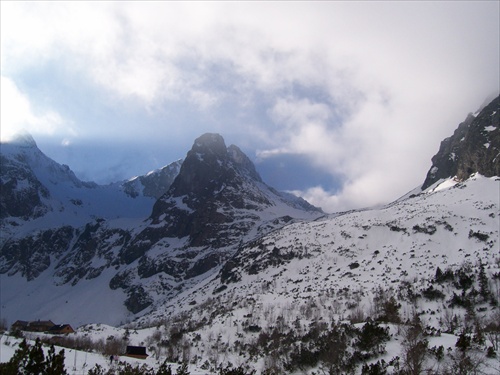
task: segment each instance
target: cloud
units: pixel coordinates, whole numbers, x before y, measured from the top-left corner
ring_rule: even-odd
[[[30,3],[2,2],[1,26],[2,74],[15,85],[16,79],[47,65],[72,77],[79,77],[104,97],[111,112],[124,113],[132,107],[142,109],[150,124],[146,132],[136,124],[125,126],[117,120],[87,125],[85,119],[70,118],[73,129],[80,134],[101,134],[99,128],[110,128],[109,134],[133,141],[149,134],[171,140],[180,133],[193,140],[205,129],[230,134],[248,149],[256,150],[257,159],[272,158],[286,153],[306,156],[315,167],[343,182],[340,191],[317,186],[303,193],[333,210],[355,206],[369,205],[392,199],[420,183],[441,140],[452,132],[469,111],[474,111],[486,96],[499,88],[499,2],[239,2],[189,3],[178,2]],[[36,112],[29,92],[11,96],[28,109],[8,116],[28,116],[8,123],[36,123],[48,133],[63,132],[62,119],[57,110],[38,103]],[[2,101],[2,131],[5,126]]]
[[[35,135],[41,134],[48,135],[52,135],[63,130],[64,119],[55,111],[44,109],[40,111],[34,109],[28,97],[23,94],[12,80],[1,75],[1,81],[0,85],[1,89],[1,139],[4,141],[11,139],[16,133],[25,130]]]

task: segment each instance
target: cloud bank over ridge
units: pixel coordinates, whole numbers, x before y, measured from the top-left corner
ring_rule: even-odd
[[[332,178],[331,186],[312,186],[299,192],[310,202],[332,211],[382,203],[395,198],[421,183],[441,140],[450,134],[467,113],[476,109],[488,95],[499,90],[499,2],[407,2],[395,3],[363,2],[289,2],[225,3],[138,2],[2,3],[1,47],[2,51],[2,140],[22,126],[33,133],[53,137],[66,150],[84,140],[108,141],[121,145],[163,142],[163,151],[147,157],[166,163],[184,155],[169,155],[167,150],[171,144],[187,150],[195,137],[206,131],[219,132],[231,143],[238,144],[258,162],[288,155],[301,155],[308,159],[312,168]],[[91,175],[90,168],[73,153],[70,160],[64,162]],[[14,108],[7,117],[3,108]]]

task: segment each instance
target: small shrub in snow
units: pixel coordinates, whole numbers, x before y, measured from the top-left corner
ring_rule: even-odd
[[[388,365],[383,359],[376,362],[377,363],[363,364],[361,374],[364,375],[385,375],[389,373],[387,371]]]
[[[357,262],[352,262],[354,263],[350,263],[349,266],[350,269],[355,269],[359,267],[361,265]]]
[[[219,372],[219,375],[251,375],[255,374],[255,370],[249,371],[248,371],[242,366],[236,367],[238,368],[233,368],[229,366],[225,367],[227,368],[221,368]]]
[[[484,233],[478,232],[476,232],[470,229],[468,237],[471,238],[475,238],[480,241],[485,242],[489,239],[489,235]]]
[[[414,225],[412,229],[414,230],[414,232],[427,234],[429,235],[433,235],[437,230],[437,228],[433,225],[421,225],[423,226],[418,225]]]
[[[486,358],[496,358],[497,355],[495,350],[494,350],[493,346],[489,346],[491,347],[488,347],[486,356],[488,357]]]
[[[432,285],[429,286],[429,287],[423,290],[422,291],[422,296],[429,300],[433,301],[438,300],[442,300],[445,298],[445,294],[439,290],[438,289],[434,289]]]

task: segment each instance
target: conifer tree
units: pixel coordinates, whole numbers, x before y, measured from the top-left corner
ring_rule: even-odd
[[[43,374],[45,369],[45,359],[42,347],[41,339],[37,338],[34,345],[29,351],[28,360],[24,368],[26,375],[36,375]]]
[[[45,368],[45,374],[47,375],[56,374],[63,375],[67,374],[64,363],[65,356],[64,355],[64,350],[62,350],[57,354],[56,354],[54,345],[51,345],[47,355],[46,363]]]
[[[480,260],[479,267],[478,277],[479,285],[479,293],[483,299],[485,301],[489,300],[491,296],[491,292],[489,287],[488,278],[486,274],[485,269],[484,262],[483,264]]]
[[[19,374],[28,375],[67,375],[64,364],[64,350],[62,350],[56,355],[54,346],[51,346],[48,353],[47,358],[45,358],[41,340],[37,338],[34,345],[30,346],[25,339],[20,343],[18,348],[9,361],[9,362],[0,366],[0,373],[3,375],[15,375]]]

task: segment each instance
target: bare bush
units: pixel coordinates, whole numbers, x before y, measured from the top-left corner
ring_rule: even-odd
[[[402,356],[401,354],[402,363],[405,373],[409,375],[418,375],[423,373],[427,354],[428,341],[425,337],[425,332],[420,320],[415,314],[410,324],[402,328],[403,335],[402,350]]]

